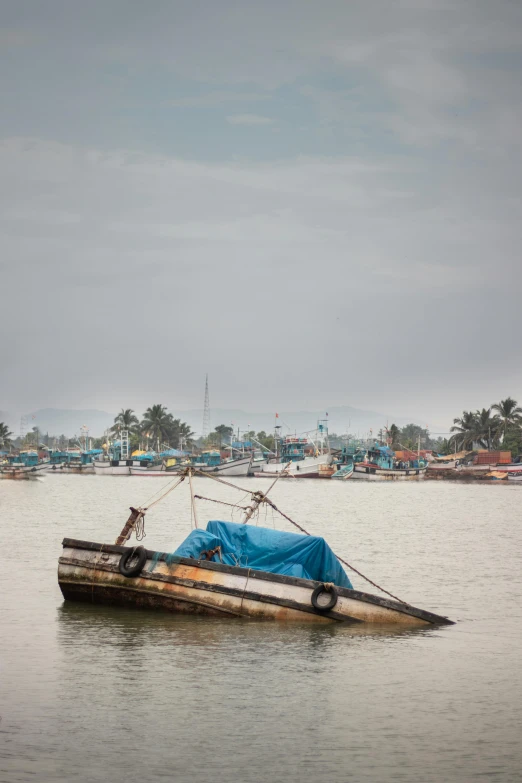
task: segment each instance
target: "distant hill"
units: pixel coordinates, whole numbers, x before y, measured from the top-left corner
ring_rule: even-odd
[[[27,413],[29,429],[36,425],[42,433],[47,433],[58,436],[62,434],[69,437],[79,434],[83,425],[87,426],[92,437],[101,436],[105,430],[114,423],[115,414],[94,409],[80,410],[46,408]]]

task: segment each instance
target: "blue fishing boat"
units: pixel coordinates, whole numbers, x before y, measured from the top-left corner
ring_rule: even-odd
[[[40,459],[38,452],[30,450],[28,451],[23,451],[18,454],[8,455],[6,461],[0,465],[0,478],[13,479],[29,479],[36,478],[43,472],[48,470],[51,463],[47,460]]]
[[[333,474],[332,478],[339,479],[361,479],[375,481],[419,480],[424,478],[427,470],[427,462],[419,457],[406,461],[398,460],[394,452],[388,447],[377,443],[367,446],[355,442],[344,447],[341,452],[341,457],[337,462],[338,468],[337,472]]]

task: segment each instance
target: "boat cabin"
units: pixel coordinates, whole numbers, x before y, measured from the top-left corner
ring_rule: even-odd
[[[38,453],[35,451],[24,451],[17,455],[9,455],[7,458],[9,465],[13,466],[13,467],[22,465],[26,467],[30,467],[38,465]]]
[[[192,458],[192,464],[196,466],[199,465],[205,465],[211,467],[217,466],[221,464],[221,455],[219,451],[207,451],[199,455]]]
[[[280,458],[281,462],[297,462],[305,459],[307,449],[309,449],[309,443],[307,438],[292,436],[294,437],[288,436],[279,440],[280,448]]]

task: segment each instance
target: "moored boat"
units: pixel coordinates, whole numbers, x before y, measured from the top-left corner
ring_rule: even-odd
[[[351,478],[353,473],[354,467],[353,463],[349,464],[341,465],[337,471],[332,474],[331,478],[338,480],[346,480]]]
[[[331,465],[332,457],[328,448],[320,449],[306,437],[287,436],[279,439],[278,446],[278,455],[276,459],[271,459],[263,467],[261,471],[254,472],[255,477],[272,478],[278,475],[296,478],[317,478],[321,477],[322,466]]]
[[[221,455],[219,451],[208,451],[192,459],[192,466],[204,474],[209,473],[221,476],[231,476],[239,477],[248,475],[252,460],[252,454],[248,454],[242,457],[222,460]]]
[[[426,476],[427,464],[421,457],[405,461],[396,459],[395,453],[388,447],[376,443],[358,450],[353,456],[353,468],[352,479],[358,479],[376,481],[419,480]]]
[[[324,539],[308,535],[300,526],[293,522],[304,534],[289,533],[247,524],[256,509],[263,502],[280,511],[262,492],[251,492],[252,500],[242,524],[217,521],[208,522],[206,530],[195,529],[172,554],[124,544],[136,530],[143,532],[144,509],[133,509],[115,544],[102,543],[65,538],[58,568],[58,580],[64,599],[69,600],[223,617],[326,623],[371,623],[426,627],[452,623],[447,618],[410,605],[387,593],[387,598],[355,590],[341,563],[349,565],[334,554]],[[196,520],[192,482],[193,468],[189,468],[179,477],[178,484],[189,476],[194,516]]]
[[[50,469],[52,473],[90,474],[94,474],[94,462],[96,458],[103,453],[101,449],[87,449],[89,450],[77,451],[66,450],[64,451],[52,451],[50,455]]]
[[[0,464],[0,478],[7,479],[34,479],[49,469],[50,465],[49,460],[40,460],[37,451],[24,451],[14,455],[8,455],[5,463]]]

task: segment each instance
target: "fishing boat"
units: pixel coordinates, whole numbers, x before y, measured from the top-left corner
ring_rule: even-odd
[[[338,469],[331,477],[337,480],[357,479],[376,480],[412,480],[425,478],[427,463],[419,457],[404,462],[396,459],[395,453],[388,447],[376,443],[369,445],[355,441],[343,447],[340,455],[336,462]]]
[[[346,464],[342,465],[337,471],[332,474],[331,478],[338,480],[346,480],[351,478],[353,474],[354,466],[353,462],[350,464]]]
[[[275,459],[270,459],[267,464],[263,466],[262,470],[254,473],[255,477],[272,478],[278,475],[296,478],[321,478],[321,467],[331,465],[332,457],[327,442],[327,433],[320,431],[320,436],[317,443],[307,437],[291,436],[280,437],[277,441],[278,455]]]
[[[248,475],[252,459],[252,455],[248,454],[242,457],[222,460],[220,452],[216,451],[208,451],[194,458],[192,462],[193,466],[204,474],[209,473],[221,476],[239,477]]]
[[[135,476],[160,477],[165,478],[177,473],[186,465],[187,461],[188,453],[173,449],[169,449],[157,455],[150,452],[137,455],[140,463],[134,463],[130,469],[130,475]]]
[[[132,547],[124,545],[135,532],[137,539],[143,537],[145,508],[131,508],[131,513],[114,544],[65,538],[58,566],[58,582],[65,600],[229,618],[242,618],[321,623],[369,623],[427,627],[452,623],[448,618],[410,605],[380,588],[386,595],[382,597],[355,589],[343,568],[348,563],[335,555],[323,538],[311,536],[296,523],[299,533],[290,533],[248,524],[263,503],[282,514],[264,492],[251,492],[251,504],[245,508],[245,517],[242,523],[210,521],[205,529],[195,528],[172,554],[147,549],[138,543]],[[177,484],[165,490],[165,495],[188,477],[191,490],[193,519],[198,523],[191,477],[202,473],[189,467],[179,476]]]
[[[129,453],[129,434],[127,430],[122,430],[119,435],[119,439],[113,443],[108,443],[107,447],[107,452],[102,458],[93,460],[94,473],[97,475],[110,476],[130,476],[130,468],[138,466],[143,462],[138,458],[132,458]]]
[[[0,465],[0,478],[7,479],[34,479],[42,475],[45,471],[49,470],[50,464],[49,460],[41,460],[36,451],[23,451],[16,455],[8,455],[6,461]]]
[[[508,481],[515,482],[520,482],[522,485],[522,472],[518,471],[514,472],[508,472],[507,477]]]
[[[418,480],[426,477],[427,463],[419,457],[408,461],[397,460],[393,451],[388,447],[376,443],[366,446],[356,443],[343,447],[339,463],[339,470],[331,477],[339,479],[345,478],[378,481]]]
[[[67,450],[63,451],[55,450],[50,453],[50,469],[52,473],[90,474],[94,474],[94,461],[104,452],[100,449],[90,449],[83,451],[75,451]]]
[[[262,472],[269,461],[267,454],[259,450],[255,450],[252,455],[252,461],[250,466],[248,475],[254,476],[257,472]]]

